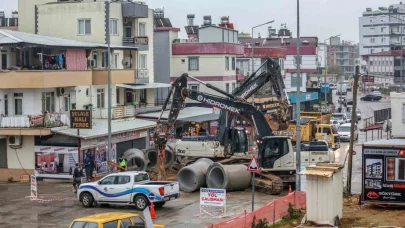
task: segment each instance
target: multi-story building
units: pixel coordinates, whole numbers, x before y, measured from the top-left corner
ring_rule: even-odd
[[[358,58],[358,46],[354,42],[348,41],[340,40],[340,37],[334,37],[330,39],[330,43],[327,47],[327,63],[328,67],[331,66],[337,66],[341,67],[346,77],[353,77],[355,73],[355,59]]]
[[[5,11],[1,9],[0,10],[0,29],[17,30],[18,28],[18,12],[17,10],[13,10],[11,13],[11,17],[6,17]]]
[[[401,50],[395,50],[393,51],[388,51],[370,54],[362,56],[365,62],[366,60],[366,65],[364,69],[366,75],[374,78],[374,84],[393,84],[395,78],[400,78],[401,70],[400,62],[403,61],[403,57],[401,58]],[[405,53],[402,53],[402,56],[405,56]]]
[[[404,13],[405,9],[405,4],[399,3],[401,4],[394,4],[389,6],[379,7],[376,9],[366,8],[366,10],[359,19],[359,34],[360,46],[359,48],[361,56],[374,53],[401,49],[400,46],[404,44],[404,40],[400,41],[404,34],[403,26],[405,19]]]
[[[113,160],[127,149],[132,148],[147,148],[149,144],[149,129],[155,126],[154,122],[142,120],[133,118],[140,106],[135,106],[130,98],[138,88],[124,83],[133,83],[134,79],[133,69],[111,69],[112,97],[112,134],[115,156],[106,153],[107,117],[107,73],[106,66],[94,69],[90,63],[92,58],[88,53],[101,52],[107,50],[107,45],[26,33],[16,31],[0,30],[2,55],[1,64],[6,67],[0,73],[0,154],[0,180],[4,181],[11,177],[16,180],[23,174],[36,174],[43,177],[70,178],[69,169],[77,162],[83,161],[84,154],[91,150],[99,161],[98,172],[106,171],[107,161]],[[93,129],[80,130],[68,128],[70,122],[69,111],[75,109],[92,109]],[[121,51],[136,48],[111,45],[111,48]]]

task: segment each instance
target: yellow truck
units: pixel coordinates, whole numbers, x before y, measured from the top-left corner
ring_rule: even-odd
[[[301,132],[300,136],[301,142],[308,142],[314,139],[319,140],[325,140],[332,149],[338,149],[340,146],[339,140],[339,136],[334,126],[330,124],[330,114],[322,114],[319,112],[300,112],[301,122]],[[291,122],[286,130],[282,130],[274,131],[274,134],[279,135],[291,136],[293,142],[297,141],[296,140],[296,121],[291,121]]]

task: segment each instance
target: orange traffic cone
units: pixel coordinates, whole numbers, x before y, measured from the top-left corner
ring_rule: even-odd
[[[150,211],[151,217],[152,219],[156,219],[157,217],[155,211],[153,202],[151,202],[150,207]]]
[[[288,194],[292,193],[292,188],[290,184],[289,187],[288,193],[290,193]]]
[[[97,181],[97,177],[98,176],[94,175],[93,180],[96,181]]]

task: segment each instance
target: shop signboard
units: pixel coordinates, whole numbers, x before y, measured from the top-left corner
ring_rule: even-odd
[[[35,146],[35,176],[43,178],[53,178],[70,179],[74,168],[76,163],[78,163],[78,147],[70,147],[48,146]]]
[[[127,141],[145,137],[148,137],[148,130],[144,129],[145,130],[136,130],[112,135],[112,142],[113,144]],[[85,139],[81,140],[81,150],[95,148],[101,146],[106,146],[108,141],[108,139],[105,135],[105,137],[101,137],[89,139]]]
[[[362,173],[362,202],[370,202],[382,204],[405,204],[405,149],[385,148],[379,148],[368,146],[363,146]]]
[[[70,128],[79,129],[92,129],[92,115],[91,110],[71,110],[70,113]]]

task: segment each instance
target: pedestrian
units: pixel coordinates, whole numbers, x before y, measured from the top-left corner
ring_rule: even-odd
[[[124,155],[123,153],[119,159],[118,158],[119,166],[123,168],[125,168],[120,170],[122,171],[120,172],[122,172],[126,171],[124,169],[126,169],[127,164],[127,160],[124,156]]]
[[[88,151],[86,154],[86,156],[84,160],[84,163],[86,172],[86,176],[87,182],[90,182],[93,177],[92,178],[93,165],[90,152]]]
[[[77,193],[77,191],[81,183],[81,179],[83,175],[82,170],[78,163],[77,164],[76,162],[75,167],[73,171],[73,186],[75,190],[74,192]]]

